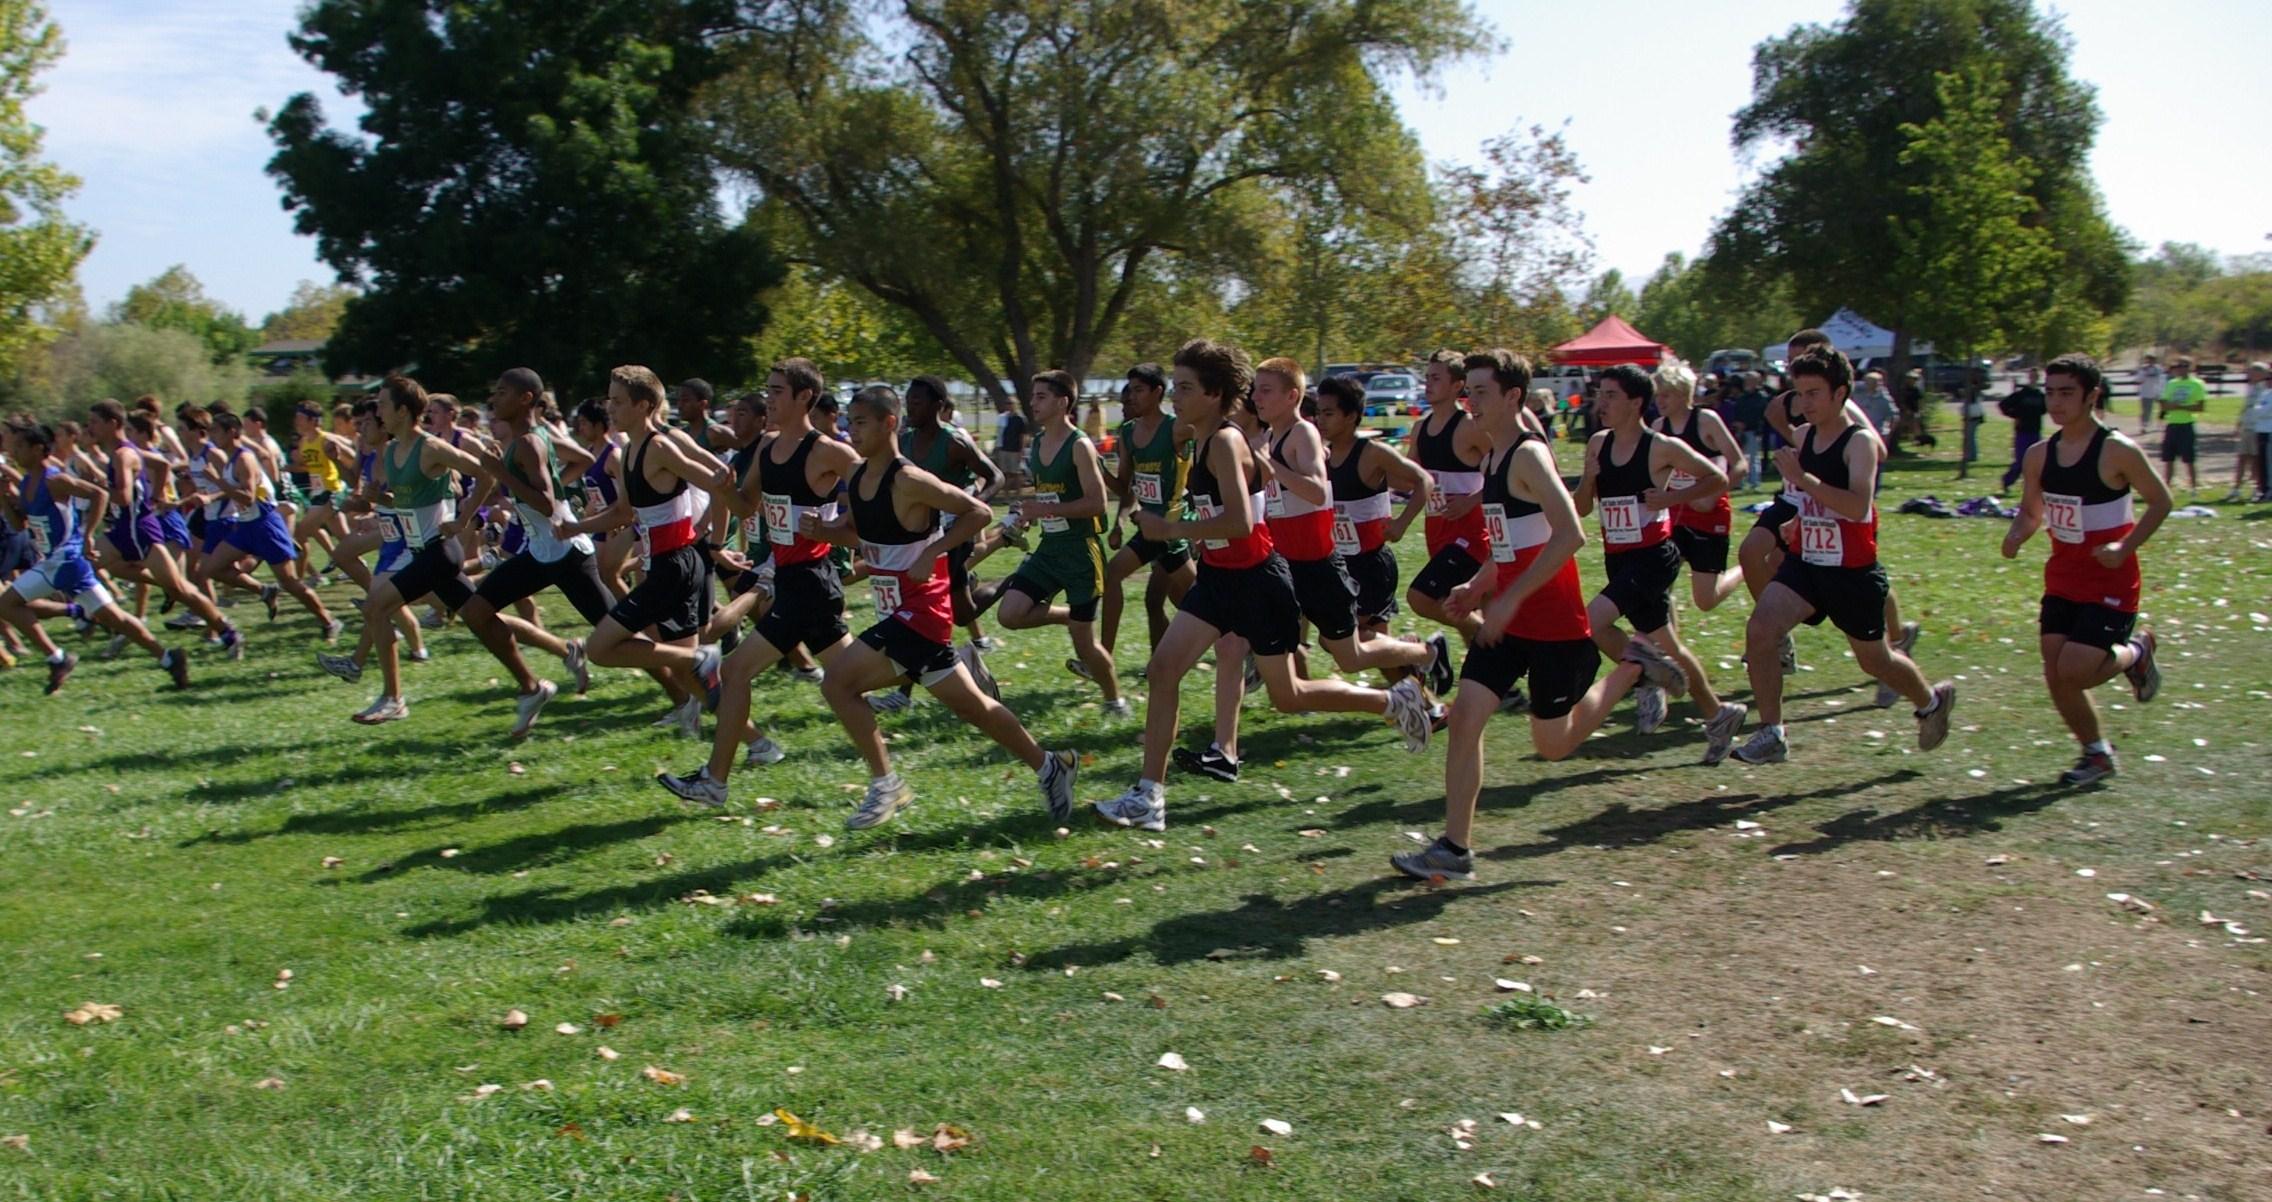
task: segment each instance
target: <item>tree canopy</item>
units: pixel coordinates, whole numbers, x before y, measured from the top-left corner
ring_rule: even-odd
[[[62,34],[40,3],[15,0],[0,5],[0,373],[12,374],[24,366],[26,357],[58,333],[43,310],[74,292],[76,269],[94,245],[91,231],[66,219],[61,205],[79,189],[79,179],[40,159],[44,133],[26,116],[25,102],[40,91],[38,77],[64,53]]]
[[[244,316],[207,295],[201,282],[183,265],[175,264],[150,281],[131,287],[123,299],[111,306],[110,321],[184,332],[196,339],[214,364],[226,364],[239,358],[260,340],[258,332],[249,326]]]

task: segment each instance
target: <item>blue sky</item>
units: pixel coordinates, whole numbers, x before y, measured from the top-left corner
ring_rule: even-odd
[[[309,240],[295,235],[262,168],[271,150],[254,112],[313,89],[335,115],[353,110],[284,43],[301,0],[48,0],[70,46],[30,113],[48,128],[46,155],[85,180],[69,211],[101,236],[81,275],[89,302],[99,308],[174,263],[186,263],[216,297],[257,319],[281,305],[299,279],[329,279]],[[1568,123],[1569,138],[1593,180],[1576,194],[1602,268],[1618,267],[1638,283],[1670,249],[1693,253],[1752,168],[1728,147],[1728,116],[1748,98],[1750,46],[1799,22],[1835,19],[1838,0],[1631,0],[1616,7],[1541,0],[1486,0],[1478,6],[1509,42],[1504,54],[1459,65],[1432,85],[1399,88],[1404,111],[1434,160],[1473,159],[1481,141],[1516,125]],[[2148,7],[2131,0],[2074,0],[2059,6],[2077,40],[2075,72],[2098,86],[2106,118],[2093,163],[2115,220],[2145,242],[2196,241],[2228,254],[2272,250],[2271,164],[2254,139],[2254,124],[2272,109],[2272,71],[2241,56],[2272,36],[2272,5],[2260,0],[2189,0]]]

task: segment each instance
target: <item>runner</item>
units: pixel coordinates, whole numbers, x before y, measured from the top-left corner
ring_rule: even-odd
[[[1708,744],[1703,763],[1716,764],[1726,757],[1747,710],[1739,704],[1722,705],[1710,686],[1700,661],[1677,637],[1669,594],[1682,566],[1670,511],[1726,491],[1726,474],[1679,439],[1649,432],[1642,419],[1652,393],[1651,377],[1632,364],[1605,368],[1597,383],[1595,407],[1605,427],[1589,440],[1585,465],[1572,501],[1581,518],[1599,509],[1607,583],[1587,606],[1594,641],[1613,662],[1632,657],[1644,663],[1660,655],[1677,666],[1705,724]],[[1635,690],[1640,734],[1655,733],[1667,715],[1667,691],[1651,682]],[[1640,637],[1638,647],[1615,625],[1622,616]],[[1470,396],[1481,391],[1471,368]]]
[[[298,549],[275,502],[274,484],[263,467],[259,449],[245,439],[242,418],[226,411],[211,418],[216,445],[207,449],[208,475],[216,494],[199,498],[226,501],[221,521],[226,527],[220,544],[201,557],[192,576],[196,580],[226,579],[250,586],[256,582],[236,562],[247,555],[268,565],[278,585],[319,620],[325,644],[336,641],[342,628],[297,571]],[[261,588],[261,596],[274,619],[277,592],[272,588]]]
[[[710,408],[716,394],[710,382],[700,378],[689,378],[676,386],[673,392],[674,407],[678,424],[693,440],[695,445],[715,456],[722,456],[727,448],[733,445],[729,428],[713,422],[710,417]]]
[[[2023,462],[2024,496],[2001,550],[2012,559],[2037,529],[2048,525],[2052,542],[2039,618],[2040,642],[2046,684],[2055,707],[2083,748],[2077,764],[2061,776],[2062,784],[2086,785],[2116,774],[2117,764],[2089,690],[2122,674],[2141,704],[2152,702],[2161,684],[2154,633],[2149,629],[2133,635],[2142,586],[2137,552],[2168,516],[2174,503],[2169,488],[2140,447],[2099,419],[2104,382],[2100,366],[2087,355],[2071,354],[2052,359],[2045,369],[2046,405],[2059,433],[2029,449]],[[2142,519],[2135,516],[2133,493],[2146,501]]]
[[[1481,462],[1490,450],[1490,440],[1459,404],[1466,355],[1441,349],[1430,356],[1423,380],[1429,412],[1411,428],[1412,459],[1431,476],[1434,489],[1424,497],[1416,493],[1399,520],[1399,529],[1407,528],[1417,507],[1426,506],[1424,533],[1429,559],[1408,588],[1406,601],[1416,614],[1459,631],[1463,641],[1472,642],[1479,627],[1477,618],[1455,619],[1444,605],[1452,590],[1472,580],[1492,555],[1487,543],[1481,509]],[[1520,692],[1509,695],[1509,701],[1519,704]]]
[[[969,492],[982,501],[990,501],[1003,482],[1003,474],[962,429],[949,423],[953,405],[944,381],[935,376],[920,376],[910,381],[905,396],[906,423],[898,435],[901,454],[949,486]],[[954,604],[955,624],[965,628],[973,645],[985,642],[969,570],[970,542],[958,541],[949,553],[950,595]]]
[[[1180,684],[1207,651],[1229,637],[1243,639],[1251,648],[1274,707],[1283,712],[1339,711],[1381,713],[1400,729],[1407,751],[1424,750],[1431,726],[1430,701],[1414,679],[1406,678],[1385,692],[1334,681],[1303,680],[1294,675],[1291,654],[1298,638],[1299,609],[1290,572],[1262,518],[1262,476],[1244,439],[1225,431],[1227,413],[1255,380],[1244,350],[1198,338],[1181,347],[1173,360],[1173,392],[1178,418],[1191,424],[1196,443],[1185,491],[1192,517],[1174,518],[1145,511],[1134,518],[1145,539],[1199,539],[1202,558],[1197,580],[1151,658],[1141,776],[1122,796],[1095,807],[1106,822],[1156,831],[1166,829],[1164,779],[1177,732]],[[1218,664],[1235,663],[1218,647]]]
[[[626,436],[611,431],[606,398],[592,398],[579,405],[573,418],[576,439],[594,459],[581,475],[583,503],[579,511],[588,516],[614,507],[618,500],[616,481],[617,463]],[[599,543],[599,571],[611,594],[620,597],[630,592],[629,573],[637,543],[635,532],[627,525],[606,532]]]
[[[811,533],[837,517],[832,495],[859,458],[850,447],[812,427],[815,402],[826,390],[822,375],[808,359],[790,357],[775,364],[767,377],[766,393],[769,418],[777,431],[765,444],[752,480],[775,562],[775,601],[753,631],[715,670],[718,676],[717,728],[709,763],[691,775],[660,774],[657,782],[680,798],[715,805],[723,805],[736,749],[750,732],[750,692],[754,679],[793,648],[804,648],[825,657],[847,640],[842,584],[826,543]],[[780,762],[785,752],[760,730],[749,746],[745,762],[753,766]],[[729,494],[728,503],[738,515],[752,512],[751,495],[746,491]]]
[[[371,621],[373,601],[380,595],[379,586],[410,563],[412,549],[404,540],[407,525],[391,502],[391,491],[379,475],[379,456],[390,443],[375,399],[358,402],[351,411],[359,449],[355,490],[341,504],[341,511],[368,525],[354,531],[340,549],[359,557],[364,547],[378,552],[375,566],[366,572],[365,596],[359,603],[365,610],[365,620],[354,651],[347,656],[318,653],[317,664],[329,674],[351,683],[358,681],[373,650],[382,652],[382,676],[398,681],[401,656],[391,641],[381,646],[377,624]],[[426,662],[430,657],[423,643],[423,629],[405,607],[396,607],[390,621],[410,647],[407,656],[412,662]],[[368,713],[384,708],[393,717],[408,716],[405,707],[377,707]],[[383,697],[401,702],[400,688],[391,687]],[[361,566],[356,557],[341,561]]]
[[[1433,478],[1384,439],[1359,437],[1363,415],[1363,387],[1353,375],[1329,376],[1317,384],[1318,426],[1324,436],[1334,509],[1333,540],[1356,587],[1356,613],[1361,636],[1386,635],[1390,620],[1398,611],[1396,596],[1399,568],[1394,552],[1415,513],[1426,508]],[[1390,490],[1412,494],[1420,503],[1407,507],[1403,519],[1392,516]]]
[[[344,499],[342,471],[352,471],[356,464],[356,449],[352,440],[324,430],[322,409],[304,402],[295,408],[293,418],[296,441],[294,450],[292,479],[306,494],[308,506],[294,526],[293,535],[309,556],[317,547],[330,552],[335,562],[337,540],[347,532],[337,515],[337,502]]]
[[[57,647],[40,628],[39,604],[55,599],[74,607],[89,620],[151,652],[179,690],[190,685],[186,652],[162,646],[141,622],[119,608],[86,558],[92,544],[91,531],[100,522],[110,499],[102,485],[75,478],[53,456],[56,436],[46,425],[11,424],[6,431],[6,449],[22,480],[0,495],[14,520],[29,532],[37,560],[0,591],[0,620],[17,629],[46,656],[50,676],[44,691],[51,696],[61,688],[77,664],[76,656]]]
[[[729,505],[712,506],[707,539],[718,550],[714,558],[730,600],[713,613],[700,641],[719,644],[728,654],[737,646],[743,621],[760,616],[772,601],[774,567],[770,544],[765,536],[761,506],[746,516],[736,515]],[[737,491],[746,492],[768,437],[762,393],[744,393],[729,406],[728,434],[720,440],[722,457],[731,470]]]
[[[1789,754],[1782,718],[1784,672],[1776,649],[1797,624],[1829,621],[1846,636],[1859,667],[1915,705],[1920,750],[1933,750],[1945,740],[1955,700],[1955,686],[1947,682],[1929,685],[1909,656],[1886,640],[1887,574],[1877,555],[1877,512],[1874,501],[1880,444],[1862,433],[1847,399],[1852,381],[1852,368],[1842,353],[1826,347],[1801,354],[1790,365],[1794,397],[1806,423],[1794,429],[1796,445],[1773,453],[1793,522],[1782,537],[1787,548],[1795,536],[1797,553],[1786,555],[1746,623],[1747,669],[1762,726],[1733,754],[1747,764],[1780,762]]]
[[[1102,533],[1106,494],[1097,449],[1071,420],[1078,387],[1070,373],[1047,370],[1031,381],[1032,406],[1037,428],[1029,446],[1027,472],[1035,493],[1019,507],[1023,524],[1039,526],[1040,541],[1008,579],[973,587],[978,612],[1000,599],[999,621],[1007,629],[1029,629],[1052,624],[1065,625],[1077,660],[1102,690],[1106,715],[1127,715],[1131,708],[1122,696],[1112,657],[1097,640],[1095,623],[1105,575]],[[1067,604],[1051,603],[1062,592]]]
[[[1692,602],[1701,613],[1713,610],[1743,584],[1741,570],[1729,566],[1732,507],[1728,491],[1723,488],[1717,495],[1672,509],[1672,541],[1690,572]],[[1696,376],[1686,364],[1675,361],[1662,364],[1652,376],[1655,400],[1661,415],[1653,428],[1680,441],[1720,469],[1731,484],[1747,475],[1748,464],[1741,448],[1718,413],[1693,405]],[[1676,470],[1667,487],[1676,491],[1692,483],[1686,473]]]
[[[116,401],[106,399],[91,406],[89,427],[95,441],[110,457],[109,491],[112,523],[103,540],[95,546],[97,563],[119,575],[157,586],[169,597],[183,602],[234,660],[243,657],[243,639],[208,597],[192,588],[167,547],[166,532],[157,507],[170,473],[163,462],[146,456],[126,438],[128,415]],[[146,426],[147,416],[136,414]]]
[[[1144,602],[1148,625],[1148,646],[1155,650],[1170,621],[1169,606],[1180,606],[1197,575],[1188,544],[1180,540],[1160,545],[1138,536],[1123,542],[1121,525],[1131,512],[1139,509],[1172,518],[1182,519],[1185,476],[1189,466],[1189,443],[1177,436],[1175,416],[1163,410],[1168,378],[1155,363],[1143,363],[1129,369],[1121,393],[1123,420],[1118,429],[1118,460],[1114,476],[1105,483],[1117,499],[1106,544],[1115,551],[1106,568],[1100,641],[1108,653],[1115,652],[1125,601],[1124,581],[1148,565]]]
[[[1473,878],[1472,828],[1484,764],[1483,729],[1511,691],[1528,680],[1531,743],[1541,759],[1561,761],[1582,746],[1624,695],[1644,680],[1674,693],[1686,687],[1679,667],[1661,656],[1647,655],[1642,640],[1628,640],[1626,658],[1597,680],[1602,655],[1592,635],[1575,556],[1586,540],[1575,502],[1563,483],[1547,440],[1521,423],[1518,413],[1531,376],[1529,362],[1502,349],[1469,356],[1463,362],[1484,364],[1468,373],[1470,396],[1494,449],[1483,464],[1483,501],[1493,565],[1448,597],[1448,612],[1479,621],[1477,640],[1467,652],[1446,732],[1444,832],[1426,848],[1391,856],[1394,870],[1421,880]]]

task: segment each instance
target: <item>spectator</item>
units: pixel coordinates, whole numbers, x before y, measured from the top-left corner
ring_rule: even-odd
[[[2174,485],[2174,464],[2181,461],[2187,466],[2188,488],[2198,492],[2196,421],[2206,406],[2207,394],[2205,384],[2194,375],[2192,360],[2181,357],[2173,360],[2171,376],[2162,392],[2161,413],[2165,427],[2161,454],[2165,476]]]
[[[2272,367],[2263,362],[2253,362],[2248,367],[2249,390],[2240,428],[2243,456],[2254,463],[2255,487],[2252,499],[2259,503],[2272,499]]]
[[[1895,408],[1891,395],[1886,388],[1882,371],[1872,370],[1864,374],[1854,393],[1855,402],[1869,420],[1872,428],[1882,437],[1890,436],[1893,427]]]
[[[1766,458],[1764,437],[1768,429],[1766,414],[1771,398],[1762,386],[1763,377],[1758,372],[1748,372],[1743,376],[1741,390],[1736,393],[1731,406],[1731,425],[1745,451],[1748,466],[1745,491],[1756,489],[1760,485],[1762,460]]]
[[[1999,404],[1999,410],[2013,422],[2013,450],[2011,462],[2002,478],[2001,492],[2008,494],[2014,483],[2022,477],[2024,457],[2029,447],[2041,439],[2042,423],[2047,411],[2046,395],[2040,386],[2040,369],[2029,368],[2025,384],[2016,387]]]
[[[1957,479],[1968,479],[1970,464],[1979,458],[1978,430],[1985,420],[1986,407],[1977,390],[1969,387],[1963,389],[1960,409],[1962,420],[1962,451]]]
[[[1006,486],[1021,487],[1025,477],[1024,456],[1028,425],[1025,418],[1018,410],[1016,398],[1004,395],[996,398],[996,438],[991,457],[1006,477]]]
[[[2167,374],[2160,365],[2156,355],[2146,354],[2135,374],[2141,405],[2141,433],[2150,430],[2157,406],[2163,398],[2168,380]]]
[[[1105,435],[1105,422],[1101,399],[1093,397],[1088,402],[1084,416],[1084,433],[1090,438],[1091,442],[1101,448]]]

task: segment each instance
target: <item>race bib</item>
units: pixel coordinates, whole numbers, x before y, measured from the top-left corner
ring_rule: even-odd
[[[2046,524],[2053,539],[2062,543],[2077,544],[2084,542],[2083,503],[2079,496],[2045,493],[2044,498]]]
[[[796,530],[791,520],[793,507],[788,497],[780,494],[762,493],[761,498],[762,517],[767,539],[774,546],[793,546],[796,536]]]
[[[649,570],[651,566],[651,543],[650,532],[645,529],[639,529],[636,534],[635,541],[635,554],[640,568],[642,572]]]
[[[1046,516],[1040,519],[1039,526],[1044,533],[1064,533],[1070,529],[1068,520],[1060,516]],[[1037,500],[1052,504],[1057,503],[1060,494],[1055,486],[1042,486],[1037,489]]]
[[[1804,562],[1820,566],[1841,566],[1844,558],[1843,533],[1839,521],[1810,498],[1800,517],[1801,555]]]
[[[888,574],[878,574],[870,577],[875,608],[879,618],[889,617],[902,607],[902,584],[899,576]]]
[[[1512,545],[1507,532],[1504,506],[1496,503],[1487,503],[1482,506],[1486,536],[1490,546],[1493,563],[1513,563],[1517,557],[1517,549]]]
[[[38,557],[44,558],[53,551],[53,546],[50,531],[44,522],[35,520],[28,527],[27,532]]]
[[[1331,529],[1336,552],[1345,555],[1361,554],[1362,549],[1356,524],[1348,515],[1336,512]]]
[[[1435,517],[1441,517],[1448,511],[1449,499],[1440,487],[1430,491],[1425,511],[1428,516]]]
[[[1614,545],[1632,545],[1641,542],[1645,511],[1637,497],[1602,497],[1599,502],[1598,509],[1605,542]]]
[[[763,532],[765,528],[764,518],[759,514],[752,514],[741,520],[744,545],[753,548],[763,541]]]
[[[1674,469],[1670,474],[1666,487],[1667,491],[1677,491],[1693,487],[1697,482],[1697,478],[1679,469]]]
[[[1165,496],[1162,477],[1159,473],[1138,471],[1134,477],[1136,499],[1141,504],[1151,506],[1163,505]]]
[[[382,539],[387,542],[408,543],[408,532],[401,515],[391,512],[380,512],[376,516]]]
[[[1265,501],[1264,514],[1266,518],[1283,518],[1287,516],[1283,491],[1274,476],[1265,484]]]
[[[1211,498],[1196,496],[1192,498],[1195,520],[1204,521],[1224,513],[1224,507]],[[1201,540],[1203,548],[1214,550],[1223,550],[1229,548],[1230,540],[1218,538],[1208,538]]]

